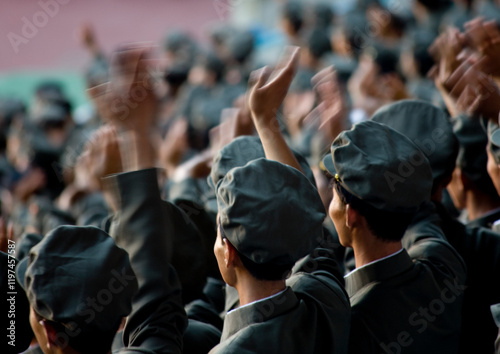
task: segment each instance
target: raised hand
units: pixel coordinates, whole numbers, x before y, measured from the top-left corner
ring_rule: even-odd
[[[438,63],[434,76],[435,81],[437,88],[443,90],[443,84],[459,66],[461,62],[459,55],[463,50],[465,45],[463,36],[461,36],[457,28],[448,28],[446,32],[442,33],[433,43],[429,49],[429,53],[433,56],[434,60]]]
[[[456,100],[456,106],[459,112],[465,112],[472,115],[477,115],[479,114],[496,121],[500,110],[500,90],[492,78],[484,73],[480,68],[484,67],[484,58],[474,63],[467,61],[461,64],[446,81],[444,85],[449,88],[450,96]]]
[[[149,59],[151,47],[130,47],[113,53],[110,71],[110,82],[88,89],[88,94],[95,102],[98,109],[104,120],[114,125],[120,130],[140,132],[149,132],[154,126],[158,104],[158,100],[156,96],[153,72],[155,62]]]
[[[151,51],[149,46],[140,45],[138,46],[129,46],[114,53],[111,63],[110,74],[110,81],[105,84],[89,89],[87,94],[96,101],[97,107],[102,109],[103,118],[120,132],[124,133],[120,142],[120,147],[124,171],[131,171],[154,167],[156,162],[155,150],[153,146],[155,131],[155,122],[158,106],[158,99],[155,92],[153,69],[156,62],[149,59]]]
[[[485,21],[484,18],[478,18],[465,23],[465,34],[468,45],[474,48],[482,57],[486,58],[482,65],[481,70],[500,79],[500,31],[497,23],[495,20]]]
[[[74,184],[79,188],[90,191],[95,191],[102,190],[101,179],[105,176],[122,172],[122,163],[119,146],[119,138],[115,128],[111,126],[104,126],[95,132],[86,144],[82,153],[78,159],[75,168],[75,179]]]
[[[262,142],[266,158],[286,164],[302,171],[302,170],[294,155],[288,146],[281,132],[279,122],[276,116],[295,74],[298,61],[299,47],[290,47],[285,50],[285,54],[277,67],[272,72],[268,67],[255,71],[250,75],[248,93],[248,106],[251,112],[256,129]]]
[[[332,141],[342,130],[346,129],[347,115],[348,111],[346,99],[344,93],[341,88],[338,79],[337,74],[333,67],[327,67],[315,75],[311,81],[318,94],[320,102],[316,109],[315,109],[319,115],[320,119],[320,124],[318,129],[324,133],[328,141]],[[315,116],[315,113],[310,114]]]
[[[295,74],[298,62],[299,47],[287,47],[280,62],[276,68],[272,70],[268,67],[252,72],[249,79],[248,98],[248,105],[254,119],[258,121],[268,120],[276,115],[285,97]]]

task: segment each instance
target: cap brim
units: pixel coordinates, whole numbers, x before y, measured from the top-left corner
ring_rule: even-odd
[[[327,172],[333,176],[335,176],[336,172],[333,162],[332,156],[331,153],[328,153],[323,159],[320,163],[320,169],[325,172]]]
[[[490,139],[492,143],[493,144],[498,147],[500,147],[500,129],[498,129],[492,133]]]
[[[25,276],[27,270],[29,259],[29,257],[25,257],[24,259],[19,262],[18,263],[16,269],[17,283],[22,287],[24,291],[26,291],[24,282]]]

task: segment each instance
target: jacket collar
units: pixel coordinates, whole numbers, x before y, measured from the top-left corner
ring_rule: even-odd
[[[228,313],[225,318],[221,339],[221,342],[227,339],[240,330],[252,324],[264,322],[289,311],[293,308],[296,307],[299,301],[292,289],[288,287],[284,292],[276,296],[271,297],[261,301],[257,301],[241,308],[238,308]]]
[[[405,249],[402,249],[402,251],[398,252],[393,255],[379,261],[376,261],[352,272],[348,275],[345,278],[346,289],[350,297],[351,297],[363,287],[369,283],[383,281],[391,278],[405,272],[413,267],[413,262]]]

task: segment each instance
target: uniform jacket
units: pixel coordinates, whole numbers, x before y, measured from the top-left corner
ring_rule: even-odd
[[[462,259],[458,254],[442,237],[442,233],[436,224],[437,220],[432,214],[433,206],[428,206],[428,210],[422,211],[415,219],[402,240],[405,247],[402,251],[386,258],[359,268],[345,277],[347,291],[350,297],[352,309],[352,320],[349,353],[457,353],[460,329],[461,311],[466,269]]]
[[[107,178],[105,182],[119,204],[110,232],[117,244],[129,253],[130,261],[137,278],[139,288],[132,302],[132,311],[125,326],[123,338],[125,347],[119,353],[182,353],[182,337],[187,321],[182,303],[180,282],[174,269],[171,265],[172,253],[172,237],[177,221],[173,218],[174,212],[165,214],[159,192],[156,168],[120,174]]]
[[[477,353],[493,353],[495,340],[498,334],[498,329],[491,314],[490,306],[500,302],[500,256],[500,235],[484,227],[466,226],[452,218],[442,204],[436,204],[438,214],[442,220],[443,230],[449,242],[463,258],[467,267],[466,289],[464,293],[461,336],[460,334],[460,353],[469,353],[472,346]]]
[[[338,264],[331,256],[331,250],[318,249],[311,254],[308,262],[302,262],[301,271],[293,274],[287,281],[287,287],[286,291],[277,296],[233,310],[226,315],[220,344],[213,349],[210,353],[346,353],[350,322],[350,306],[347,296],[339,280],[334,275],[338,270]]]

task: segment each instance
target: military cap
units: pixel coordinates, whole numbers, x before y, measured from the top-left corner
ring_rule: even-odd
[[[218,182],[223,179],[227,172],[233,168],[243,166],[249,162],[256,159],[265,157],[265,153],[259,137],[255,136],[242,136],[235,139],[230,143],[221,148],[213,160],[211,172],[207,179],[210,186],[215,189]],[[294,150],[293,152],[306,176],[313,185],[316,185],[313,173],[306,159]]]
[[[254,38],[253,34],[249,31],[245,30],[232,30],[230,34],[227,38],[226,43],[227,48],[233,58],[240,63],[243,63],[249,56],[252,52],[254,48]]]
[[[67,113],[64,108],[57,104],[53,104],[49,103],[50,104],[45,104],[38,108],[33,114],[33,122],[37,124],[42,124],[52,122],[63,122],[67,115]]]
[[[31,249],[28,256],[19,263],[17,269],[18,281],[25,290],[33,310],[45,319],[62,324],[72,333],[102,333],[114,330],[121,318],[128,315],[131,310],[131,300],[138,287],[135,275],[130,265],[127,252],[117,246],[109,235],[95,227],[60,226],[47,234],[42,241]]]
[[[452,126],[445,112],[429,103],[417,100],[403,100],[380,108],[371,118],[374,121],[385,124],[406,136],[411,140],[420,148],[429,161],[431,167],[434,180],[451,174],[454,170],[459,147],[458,141],[453,132]]]
[[[432,184],[432,172],[428,161],[424,154],[410,139],[386,125],[372,121],[364,121],[353,126],[351,130],[340,133],[331,146],[331,153],[323,158],[322,167],[328,171],[344,189],[354,196],[372,207],[390,212],[412,213],[417,211],[422,203],[430,199]]]
[[[193,45],[193,41],[189,34],[180,30],[172,30],[167,32],[163,39],[163,49],[169,51],[176,52],[184,48],[189,47]]]
[[[459,142],[460,146],[456,164],[469,179],[476,184],[481,183],[492,183],[488,176],[487,169],[487,156],[486,149],[488,142],[488,136],[479,119],[470,117],[463,114],[454,118],[452,122],[454,132]]]
[[[260,158],[252,161],[242,167],[237,167],[229,171],[218,185],[216,190],[220,225],[225,236],[239,252],[254,262],[260,264],[270,264],[282,266],[291,265],[308,253],[322,236],[322,224],[326,215],[321,199],[316,189],[304,175],[296,169],[275,161]]]

